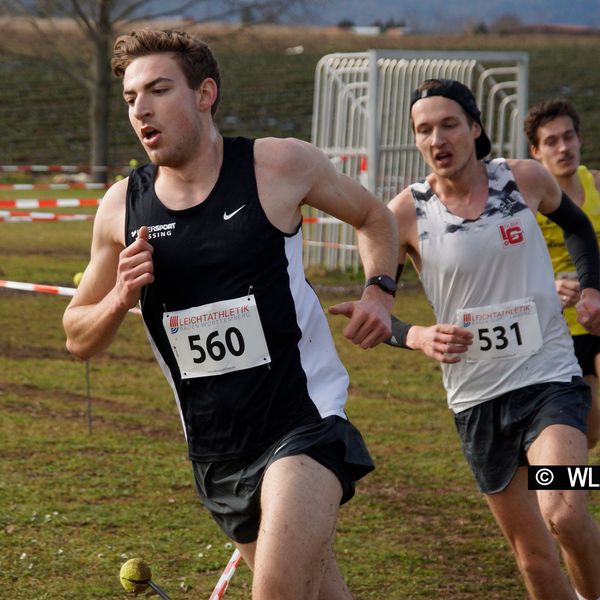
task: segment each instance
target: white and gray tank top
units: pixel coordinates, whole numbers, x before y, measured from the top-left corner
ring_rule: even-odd
[[[456,413],[526,385],[554,381],[568,381],[582,373],[573,353],[573,346],[554,285],[553,270],[546,246],[535,217],[521,196],[510,168],[503,158],[486,162],[489,184],[489,198],[483,211],[477,219],[464,219],[451,213],[435,194],[427,182],[412,184],[411,189],[416,212],[420,253],[422,264],[420,277],[438,323],[453,323],[472,330],[474,335],[473,348],[456,364],[441,365],[450,408]]]

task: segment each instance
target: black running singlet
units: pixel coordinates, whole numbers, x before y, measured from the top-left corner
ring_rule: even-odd
[[[300,225],[295,234],[285,234],[269,223],[258,198],[254,169],[254,141],[243,138],[224,138],[224,159],[216,185],[205,200],[186,210],[169,210],[154,193],[155,165],[145,165],[130,173],[126,209],[126,245],[133,243],[142,224],[148,226],[153,255],[155,282],[142,290],[141,303],[143,318],[155,355],[174,392],[188,442],[190,458],[203,461],[225,460],[256,454],[294,428],[334,414],[343,417],[349,377],[338,359],[324,314],[315,293],[305,280],[302,265],[302,239]]]

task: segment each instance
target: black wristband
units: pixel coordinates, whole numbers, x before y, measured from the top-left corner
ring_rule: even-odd
[[[393,315],[391,315],[391,324],[392,334],[390,338],[384,342],[387,344],[398,348],[411,349],[406,344],[406,339],[408,332],[412,325],[402,321]]]

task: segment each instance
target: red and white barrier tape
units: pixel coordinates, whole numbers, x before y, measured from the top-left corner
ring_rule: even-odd
[[[12,289],[22,291],[26,291],[38,293],[44,293],[63,296],[67,296],[71,297],[75,295],[76,288],[31,283],[11,281],[4,280],[0,280],[0,288]],[[128,310],[131,312],[137,314],[141,314],[140,308],[135,307]]]
[[[316,241],[308,240],[303,240],[303,245],[309,246],[331,248],[347,250],[357,250],[357,245],[343,244],[331,242]],[[336,224],[343,224],[343,221],[333,217],[303,217],[303,223]]]
[[[334,224],[342,224],[343,222],[336,218],[332,217],[303,217],[302,223],[311,223]]]
[[[75,293],[75,288],[48,285],[2,280],[0,280],[0,288],[14,289],[17,290],[52,294],[64,296],[73,296]]]
[[[101,198],[53,198],[51,199],[0,199],[0,208],[13,208],[28,209],[50,207],[69,207],[92,206],[96,206],[100,204]]]
[[[11,184],[4,184],[0,183],[0,190],[59,190],[84,189],[105,190],[108,186],[102,183],[82,183],[75,182],[71,183],[62,183],[18,184],[19,183]]]
[[[96,215],[90,214],[63,214],[39,212],[27,212],[0,210],[0,222],[53,222],[66,221],[70,222],[75,221],[89,221],[94,219]]]
[[[235,549],[229,561],[208,600],[220,600],[224,596],[230,581],[242,557],[238,549]]]
[[[342,154],[331,156],[330,159],[335,162],[338,161],[345,161],[350,159],[355,158],[361,159],[366,158],[364,151],[355,151],[353,152],[347,152]]]

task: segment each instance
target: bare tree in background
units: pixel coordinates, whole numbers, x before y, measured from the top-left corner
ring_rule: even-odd
[[[311,0],[64,0],[0,0],[0,16],[4,17],[0,35],[0,54],[32,57],[45,61],[50,66],[68,75],[79,85],[85,86],[89,95],[90,164],[94,181],[105,181],[107,176],[105,167],[109,164],[108,134],[111,90],[114,80],[109,67],[115,36],[134,21],[143,21],[191,14],[201,14],[191,22],[221,21],[231,19],[240,22],[240,28],[257,23],[276,22],[285,15],[308,9]],[[12,35],[4,35],[16,24],[16,19],[36,32],[39,45],[15,47],[5,40],[15,39]],[[64,21],[75,23],[84,47],[73,49],[73,41],[76,45],[80,40],[65,40]]]

